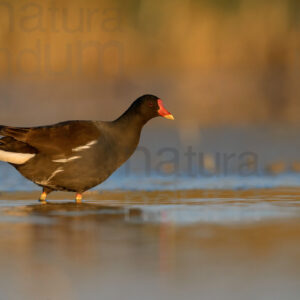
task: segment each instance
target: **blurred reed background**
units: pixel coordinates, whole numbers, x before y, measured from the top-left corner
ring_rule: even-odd
[[[178,120],[177,126],[209,126],[277,123],[298,124],[300,109],[300,88],[299,84],[300,66],[300,21],[300,5],[298,0],[133,0],[97,1],[93,0],[33,1],[0,1],[0,123],[31,125],[70,119],[110,119],[116,117],[127,107],[129,102],[144,93],[154,93],[163,98]]]

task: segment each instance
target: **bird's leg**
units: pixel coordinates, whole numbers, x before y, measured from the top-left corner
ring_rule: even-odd
[[[39,200],[42,204],[46,204],[47,203],[46,201],[47,195],[53,191],[52,189],[45,187],[44,186],[42,194],[40,196]]]
[[[39,200],[42,204],[46,204],[47,203],[46,200],[47,194],[45,190],[44,189],[40,196]]]
[[[82,203],[82,194],[81,193],[77,193],[76,195],[75,202],[78,203]]]

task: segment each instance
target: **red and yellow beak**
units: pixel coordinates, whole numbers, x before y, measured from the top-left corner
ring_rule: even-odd
[[[163,103],[161,99],[159,99],[157,100],[159,108],[158,113],[161,116],[167,119],[173,120],[175,119],[173,115],[169,112],[166,109],[163,105]]]

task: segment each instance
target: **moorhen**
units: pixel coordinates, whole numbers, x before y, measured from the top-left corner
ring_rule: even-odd
[[[76,202],[80,203],[82,199],[82,193],[103,182],[132,155],[138,144],[142,128],[152,118],[159,116],[174,120],[174,117],[165,108],[161,99],[153,95],[143,95],[133,102],[131,106],[115,121],[108,122],[102,121],[87,121],[81,120],[67,121],[48,126],[30,127],[20,127],[0,126],[0,160],[10,163],[25,177],[44,189],[38,201],[45,203],[47,195],[54,190],[76,192]]]

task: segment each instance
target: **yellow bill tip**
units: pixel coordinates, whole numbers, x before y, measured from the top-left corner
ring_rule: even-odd
[[[165,115],[164,118],[171,120],[175,120],[174,116],[171,114],[167,114],[169,115]]]

